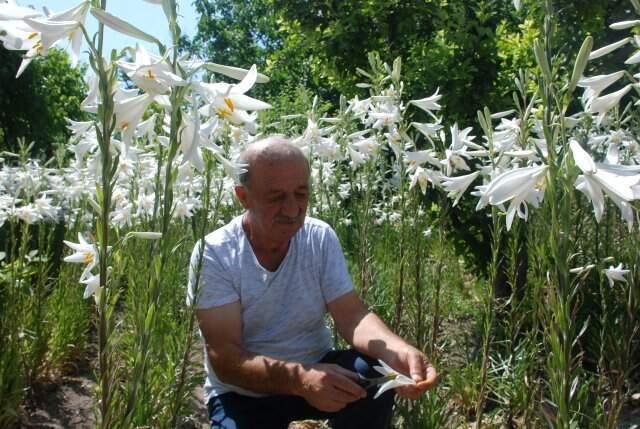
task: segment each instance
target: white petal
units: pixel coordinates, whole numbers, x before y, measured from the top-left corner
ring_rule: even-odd
[[[591,176],[579,175],[574,185],[576,189],[584,193],[591,202],[594,208],[594,214],[597,222],[600,222],[604,211],[604,197],[601,189],[595,180]]]
[[[638,50],[630,57],[625,61],[625,64],[636,64],[640,62],[640,50]]]
[[[619,41],[605,46],[601,48],[591,52],[589,56],[589,61],[603,56],[623,46],[631,40],[630,36]]]
[[[271,108],[272,106],[269,104],[245,95],[241,94],[230,94],[228,98],[231,100],[235,109],[245,110],[250,111],[262,110]]]
[[[610,29],[617,30],[622,30],[634,27],[635,26],[640,25],[640,20],[629,20],[627,21],[622,21],[614,23],[609,26]]]
[[[570,146],[573,156],[575,162],[578,167],[586,174],[593,174],[597,170],[594,162],[592,158],[581,146],[576,140],[572,139],[570,142]]]
[[[245,69],[213,63],[204,63],[203,66],[206,69],[215,73],[219,73],[224,75],[235,79],[242,80],[246,76],[249,71]],[[267,83],[269,80],[268,76],[258,73],[257,72],[256,83]]]
[[[231,93],[236,94],[243,94],[250,90],[256,82],[257,76],[257,68],[255,64],[254,64],[240,82],[232,87]]]

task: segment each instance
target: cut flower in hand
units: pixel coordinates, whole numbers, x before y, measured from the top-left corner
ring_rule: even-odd
[[[398,387],[408,385],[414,385],[417,383],[412,379],[402,374],[401,374],[392,368],[387,364],[381,360],[378,360],[382,366],[374,366],[373,368],[378,372],[383,375],[384,378],[387,379],[378,389],[373,399],[377,399],[380,395],[388,390]]]

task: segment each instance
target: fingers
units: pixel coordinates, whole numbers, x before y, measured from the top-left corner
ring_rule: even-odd
[[[334,387],[338,390],[347,394],[351,398],[350,402],[354,400],[362,398],[366,396],[366,391],[354,381],[359,378],[356,374],[338,366],[335,370],[334,377],[332,380]]]
[[[406,399],[415,400],[419,399],[424,392],[415,386],[404,386],[396,388],[396,393],[401,397]]]
[[[331,365],[331,369],[336,373],[337,373],[354,381],[356,381],[359,379],[358,374],[352,371],[346,369],[338,365]]]
[[[437,385],[437,373],[434,367],[429,363],[424,362],[425,372],[425,377],[414,385],[403,386],[396,389],[398,395],[404,398],[414,400],[419,399],[424,393]]]
[[[427,390],[433,387],[437,384],[437,373],[435,368],[429,363],[426,364],[426,375],[425,379],[416,385],[423,390]]]
[[[415,353],[410,353],[408,357],[408,361],[410,373],[411,378],[416,382],[420,382],[424,380],[425,373],[426,359],[422,353],[417,352]]]

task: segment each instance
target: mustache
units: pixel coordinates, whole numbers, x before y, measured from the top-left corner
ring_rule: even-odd
[[[279,215],[274,218],[274,222],[278,224],[292,224],[297,223],[301,220],[302,216],[298,215],[300,216],[291,217],[283,215]]]

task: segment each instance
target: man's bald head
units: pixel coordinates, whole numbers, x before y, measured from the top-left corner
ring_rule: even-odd
[[[241,185],[245,187],[249,186],[251,175],[251,171],[255,169],[256,165],[263,163],[268,165],[283,162],[299,162],[304,164],[309,172],[309,164],[303,152],[299,148],[284,137],[280,136],[273,136],[258,141],[249,145],[239,156],[238,161],[245,165],[246,172],[241,174],[239,178]]]

